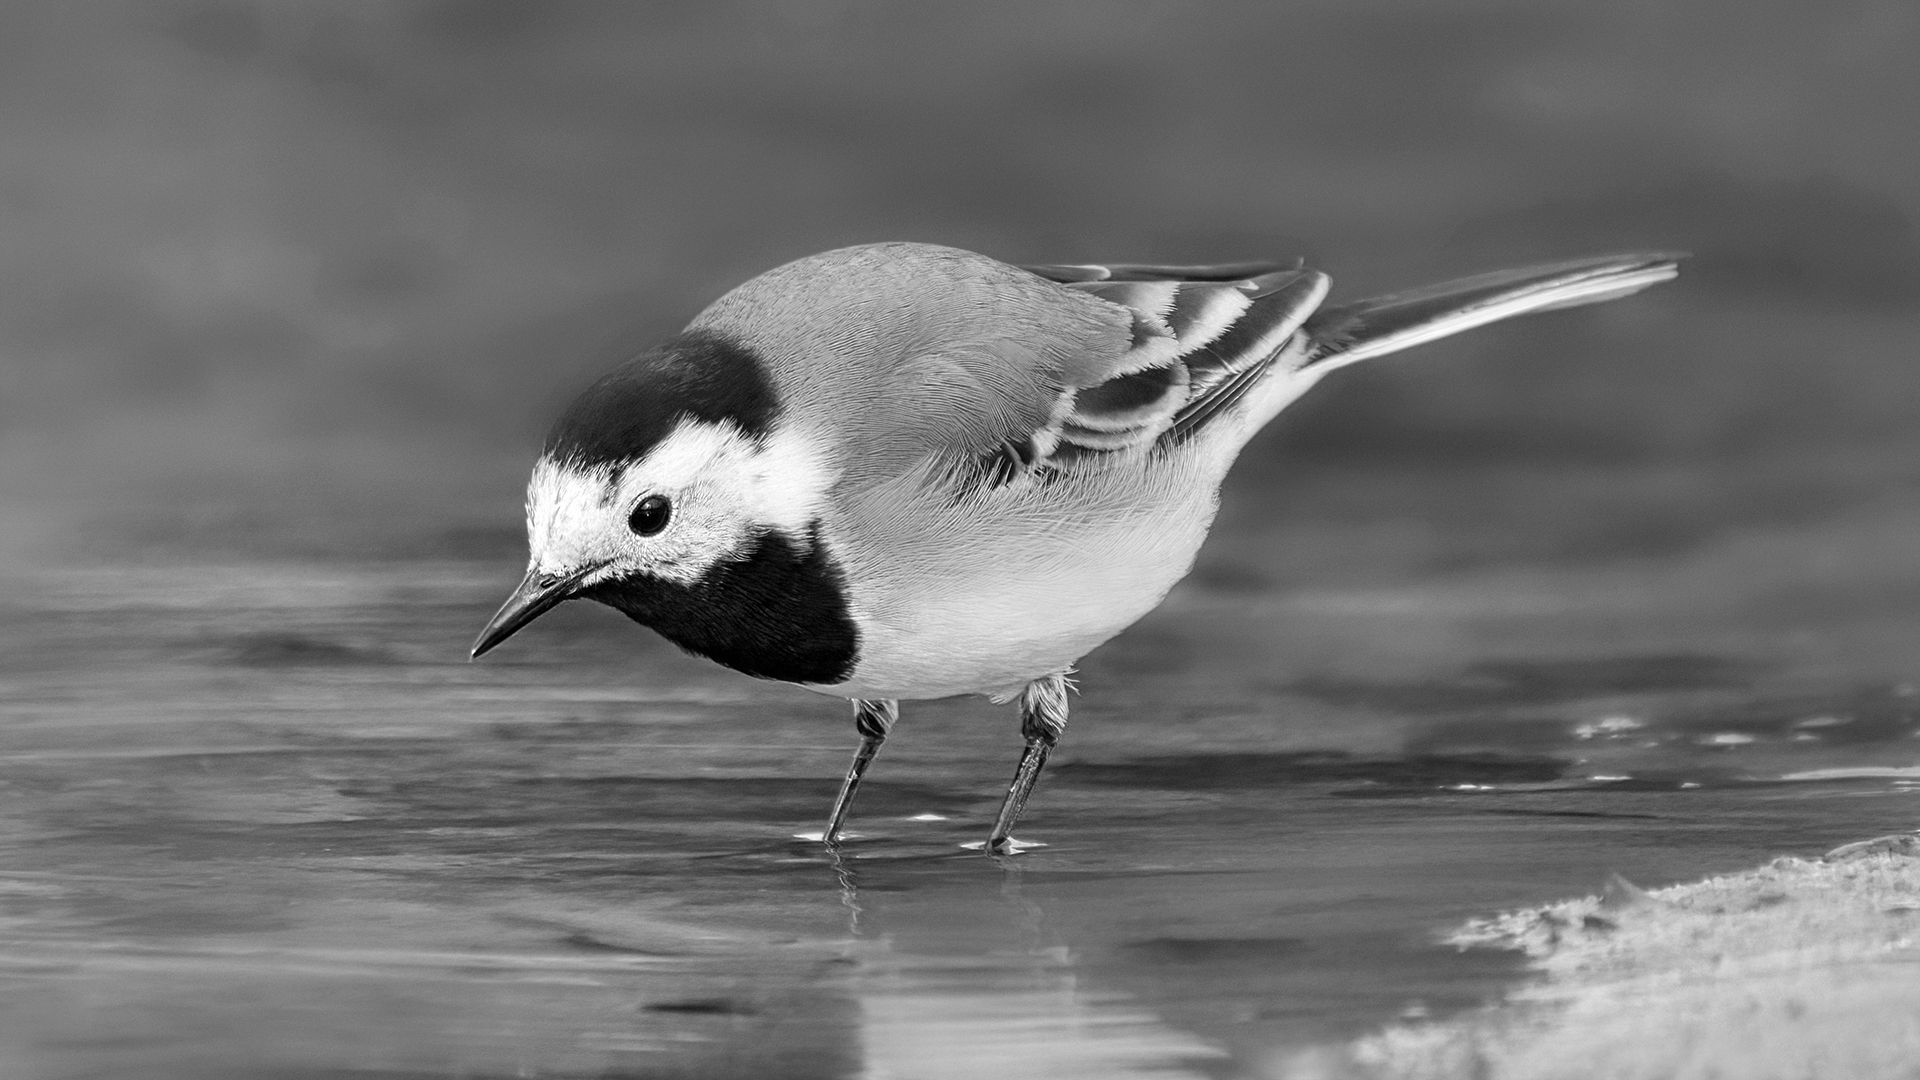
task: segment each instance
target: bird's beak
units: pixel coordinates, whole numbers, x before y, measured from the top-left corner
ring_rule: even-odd
[[[532,569],[490,620],[472,646],[471,657],[476,659],[489,651],[535,619],[571,596],[583,578],[602,567],[596,564],[564,576],[547,575]]]

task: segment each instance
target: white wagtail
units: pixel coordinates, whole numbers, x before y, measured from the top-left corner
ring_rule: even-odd
[[[888,242],[813,255],[759,275],[712,303],[684,332],[621,366],[584,391],[554,424],[531,476],[526,504],[531,563],[524,579],[472,646],[477,658],[562,601],[581,597],[610,605],[684,649],[744,673],[850,699],[861,741],[822,836],[835,844],[859,782],[898,717],[898,701],[978,693],[1019,704],[1025,750],[985,846],[996,853],[1017,850],[1010,833],[1067,718],[1067,675],[1078,660],[1154,608],[1191,567],[1215,514],[1221,480],[1248,439],[1330,370],[1514,315],[1619,298],[1676,275],[1676,255],[1613,255],[1485,274],[1406,293],[1322,307],[1330,279],[1298,264],[1014,266],[950,247]]]

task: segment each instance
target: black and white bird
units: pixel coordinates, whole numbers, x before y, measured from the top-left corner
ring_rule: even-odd
[[[859,782],[898,717],[898,701],[975,694],[1018,703],[1025,750],[985,847],[1016,851],[1011,831],[1068,716],[1067,676],[1079,659],[1149,612],[1189,570],[1214,518],[1221,481],[1245,443],[1285,407],[1332,370],[1511,316],[1619,298],[1676,275],[1676,255],[1614,255],[1497,272],[1389,296],[1327,306],[1328,276],[1291,262],[1205,266],[1061,265],[1018,267],[947,246],[887,243],[829,251],[770,270],[719,298],[677,336],[624,364],[584,391],[554,424],[527,488],[528,573],[472,646],[477,658],[565,599],[591,599],[616,608],[684,649],[744,673],[851,700],[861,741],[822,836],[837,843]]]

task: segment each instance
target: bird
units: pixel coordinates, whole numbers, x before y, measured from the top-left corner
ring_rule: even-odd
[[[1276,415],[1333,370],[1512,316],[1613,300],[1676,276],[1682,255],[1663,252],[1599,256],[1480,274],[1396,294],[1328,304],[1329,276],[1297,260],[1204,265],[1054,264],[1018,266],[950,246],[895,241],[840,248],[780,265],[723,294],[670,339],[627,359],[578,395],[552,425],[526,487],[527,573],[471,646],[477,659],[565,600],[607,604],[687,651],[743,673],[850,700],[859,742],[819,839],[838,846],[859,785],[899,718],[899,702],[970,695],[1017,706],[1025,749],[982,847],[1002,856],[1024,848],[1012,833],[1068,719],[1069,678],[1081,658],[1154,609],[1191,568],[1216,513],[1222,481],[1243,446]]]

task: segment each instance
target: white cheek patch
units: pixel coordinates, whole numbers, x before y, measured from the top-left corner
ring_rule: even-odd
[[[818,439],[786,427],[770,433],[763,444],[731,425],[684,420],[644,458],[623,468],[604,466],[587,469],[543,459],[535,467],[528,491],[528,531],[534,569],[551,574],[569,573],[591,563],[609,563],[608,570],[590,581],[631,569],[686,583],[696,581],[708,567],[743,550],[753,536],[772,527],[804,541],[835,477]],[[674,505],[668,527],[657,537],[636,537],[625,523],[629,509],[647,494],[664,494]]]
[[[773,527],[800,537],[818,515],[834,476],[819,442],[804,432],[784,426],[770,433],[764,443],[751,439],[730,423],[714,424],[688,420],[681,422],[654,450],[621,477],[622,496],[630,502],[651,491],[678,497],[689,513],[739,519],[750,527]]]
[[[755,520],[776,527],[803,540],[809,527],[823,512],[827,492],[837,478],[837,471],[829,466],[824,444],[816,436],[784,426],[771,432],[764,446],[754,457],[749,494]]]

